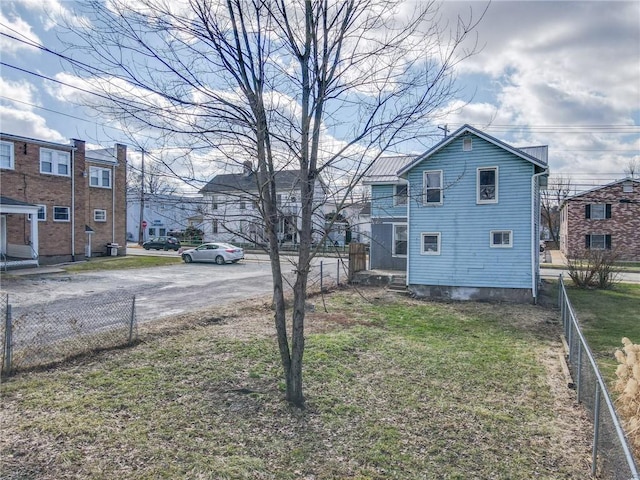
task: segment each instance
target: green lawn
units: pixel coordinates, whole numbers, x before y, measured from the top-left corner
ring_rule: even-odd
[[[636,344],[640,342],[640,284],[618,283],[610,290],[601,290],[569,288],[568,293],[583,329],[584,334],[604,373],[609,380],[614,379],[614,371],[617,363],[613,355],[616,349],[622,348],[621,338],[626,337]]]
[[[181,258],[176,253],[176,257],[146,256],[105,257],[98,257],[92,258],[88,261],[74,264],[68,264],[63,266],[64,270],[68,272],[78,272],[104,270],[110,270],[136,268],[154,267],[181,263]]]
[[[421,302],[378,290],[344,291],[313,300],[317,308],[307,315],[305,367],[306,410],[296,410],[283,401],[281,374],[268,299],[250,306],[225,307],[169,322],[169,330],[141,331],[142,341],[135,348],[105,352],[52,370],[20,374],[2,385],[3,431],[1,440],[4,478],[181,479],[445,479],[588,478],[588,425],[573,405],[561,373],[556,381],[560,328],[557,311],[526,305]]]

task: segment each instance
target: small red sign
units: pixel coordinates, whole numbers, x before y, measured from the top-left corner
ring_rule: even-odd
[[[146,229],[147,225],[147,224],[146,220],[143,220],[142,223],[142,228],[145,229]]]

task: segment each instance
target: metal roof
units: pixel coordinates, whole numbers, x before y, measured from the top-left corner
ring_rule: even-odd
[[[416,155],[399,155],[397,156],[381,157],[373,162],[368,173],[363,180],[363,184],[367,185],[376,184],[398,183],[400,181],[398,177],[397,172],[416,158]]]

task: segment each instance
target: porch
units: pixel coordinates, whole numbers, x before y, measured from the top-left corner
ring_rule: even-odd
[[[39,263],[38,258],[38,206],[0,195],[0,269],[5,270],[12,268],[37,267]]]

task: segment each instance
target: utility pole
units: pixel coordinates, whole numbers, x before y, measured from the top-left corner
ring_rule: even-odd
[[[139,223],[139,233],[138,244],[142,245],[144,241],[144,228],[143,224],[144,218],[144,202],[145,170],[145,166],[144,159],[145,151],[146,150],[142,149],[141,176],[140,200]]]
[[[436,127],[444,132],[444,137],[445,139],[448,135],[449,131],[448,125],[446,124],[445,123],[444,127],[440,126]]]

